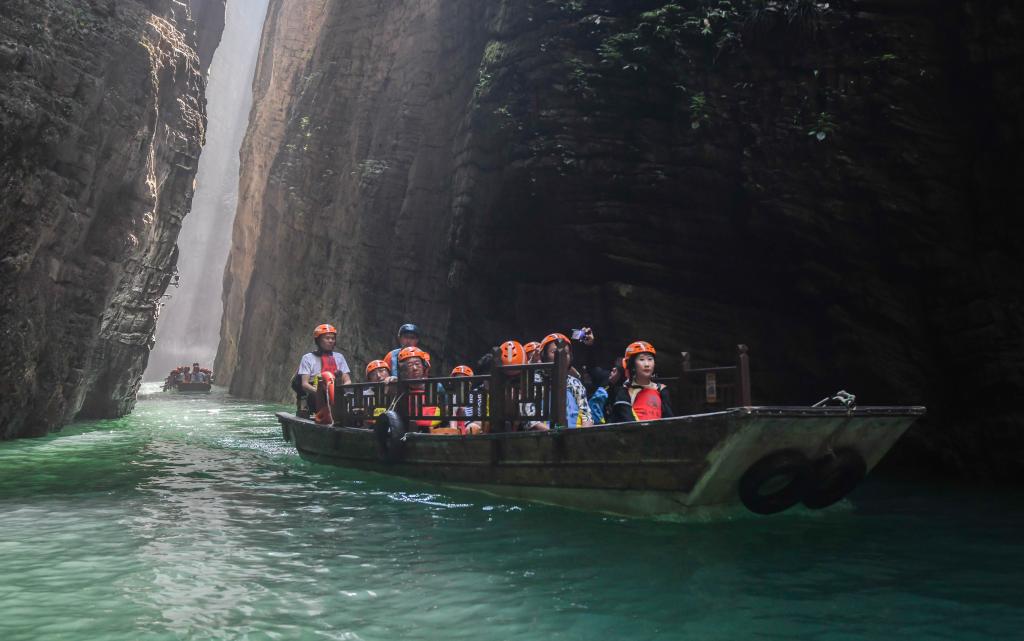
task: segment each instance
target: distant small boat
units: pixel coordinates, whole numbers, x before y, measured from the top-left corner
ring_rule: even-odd
[[[206,368],[198,368],[198,362],[193,367],[199,369],[191,369],[187,366],[178,367],[171,371],[166,377],[162,387],[163,391],[176,391],[190,393],[209,393],[212,388],[213,372]]]
[[[308,460],[468,488],[510,497],[632,516],[685,515],[741,505],[758,514],[778,513],[801,502],[815,510],[835,503],[852,491],[926,408],[918,406],[856,407],[851,396],[837,395],[838,406],[755,406],[750,403],[745,346],[741,348],[738,366],[691,370],[684,354],[684,379],[699,376],[704,382],[690,387],[701,393],[703,404],[739,400],[738,406],[656,420],[547,431],[499,431],[517,419],[551,420],[554,425],[564,425],[566,363],[560,355],[555,364],[519,366],[511,379],[498,368],[492,376],[425,379],[387,386],[383,383],[337,386],[329,425],[284,412],[277,414],[284,436]],[[472,403],[473,385],[487,379],[490,400],[476,405],[488,408],[492,432],[474,435],[425,433],[406,429],[410,421],[436,417],[446,421],[460,418],[456,409]],[[376,407],[391,408],[367,427],[361,427]],[[414,403],[400,402],[412,384],[418,387]],[[422,411],[428,405],[442,408],[440,416]],[[548,372],[539,385],[534,371]],[[447,387],[448,393],[437,392],[437,382]],[[508,386],[510,380],[521,377],[519,386]],[[327,403],[328,393],[322,384],[322,402]]]

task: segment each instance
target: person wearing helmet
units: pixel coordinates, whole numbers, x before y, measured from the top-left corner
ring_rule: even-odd
[[[453,414],[457,416],[464,417],[468,416],[470,412],[470,405],[468,405],[473,395],[471,390],[465,399],[466,405],[455,405],[458,399],[455,384],[449,384],[445,390],[448,397],[448,401],[453,407]],[[449,376],[453,378],[471,377],[475,375],[472,368],[466,365],[457,365],[452,370]],[[461,435],[466,433],[466,420],[451,420],[449,426],[457,430]]]
[[[408,346],[401,349],[397,355],[398,365],[398,381],[414,381],[429,377],[431,362],[430,354],[414,346]],[[407,388],[408,400],[408,408],[410,413],[418,413],[424,416],[441,416],[441,407],[424,405],[426,393],[424,384],[411,383]],[[427,419],[417,419],[409,422],[423,431],[436,433],[436,429],[440,427],[442,421]]]
[[[536,409],[533,403],[519,401],[518,410],[509,419],[509,430],[514,431],[537,430],[549,430],[548,424],[538,421],[532,421],[529,417],[536,415]],[[525,348],[517,341],[509,340],[497,347],[500,364],[505,367],[523,366],[527,364]],[[521,378],[517,369],[506,369],[505,373],[507,385],[515,390],[519,389]],[[491,426],[480,420],[476,420],[466,425],[471,434],[485,431],[490,431]],[[478,407],[473,409],[473,414],[479,416],[486,416],[489,412],[489,402],[487,407]],[[513,396],[519,396],[514,391]],[[502,426],[503,421],[497,423]]]
[[[419,337],[420,331],[417,325],[412,323],[405,323],[399,327],[397,335],[399,346],[389,352],[383,359],[388,363],[393,376],[398,374],[399,369],[398,354],[403,348],[410,347],[417,347],[419,342]]]
[[[325,372],[330,372],[344,384],[351,384],[350,369],[344,356],[339,352],[334,351],[337,340],[337,331],[335,327],[329,324],[321,324],[314,329],[313,336],[317,349],[302,356],[296,375],[299,383],[297,392],[305,394],[309,399],[315,399],[318,379]],[[315,407],[310,408],[315,411]]]
[[[388,363],[383,360],[374,360],[367,365],[365,371],[365,377],[367,382],[379,382],[387,380],[392,375]]]
[[[380,415],[387,411],[386,398],[377,399],[378,386],[364,388],[362,394],[367,399],[366,404],[366,408],[372,408],[372,412],[368,412],[368,416],[365,420],[366,427],[372,427],[373,420]],[[390,376],[388,365],[384,360],[375,360],[366,365],[365,372],[365,378],[368,383],[374,383],[386,381]]]
[[[566,381],[566,411],[567,427],[571,428],[582,427],[592,427],[594,423],[588,402],[585,386],[571,368]],[[569,339],[566,335],[559,333],[553,333],[546,336],[540,343],[541,362],[554,362],[557,346],[559,341],[566,345],[570,368],[572,363],[572,352]],[[593,334],[585,327],[590,342],[593,342]]]
[[[653,420],[674,416],[669,403],[669,396],[666,386],[653,380],[655,375],[655,359],[656,351],[653,345],[645,341],[637,341],[627,346],[622,363],[622,368],[626,378],[625,383],[613,388],[610,397],[611,412],[610,421],[614,423]]]

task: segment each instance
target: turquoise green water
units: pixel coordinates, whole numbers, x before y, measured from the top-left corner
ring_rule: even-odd
[[[834,509],[709,523],[664,523],[623,519],[505,500],[305,463],[281,440],[272,407],[217,396],[148,398],[127,419],[75,425],[53,437],[0,444],[0,636],[1,640],[268,639],[495,639],[1011,639],[1024,637],[1024,500],[1019,495],[872,482]]]

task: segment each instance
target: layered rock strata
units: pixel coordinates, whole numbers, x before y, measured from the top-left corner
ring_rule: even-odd
[[[194,177],[205,129],[204,74],[223,25],[224,0],[98,0],[87,2],[60,0],[4,0],[0,22],[0,294],[0,438],[41,435],[76,417],[117,417],[131,409],[151,345],[159,302],[174,273],[177,234],[191,201]]]
[[[707,360],[726,361],[738,341],[752,346],[755,401],[808,403],[844,387],[868,403],[927,403],[932,413],[903,443],[903,460],[985,477],[1024,477],[1023,414],[1015,403],[1024,389],[1024,308],[1021,304],[1020,148],[1024,99],[1014,74],[1024,60],[1020,7],[1008,2],[808,1],[691,3],[597,0],[476,2],[451,0],[370,1],[272,0],[256,77],[253,118],[244,148],[239,207],[225,283],[225,310],[217,368],[239,395],[279,398],[314,325],[327,320],[341,325],[341,349],[358,364],[382,354],[399,322],[413,319],[426,327],[425,342],[446,366],[469,359],[504,337],[537,338],[549,331],[592,323],[611,357],[635,337],[657,344],[661,371],[672,373],[684,348]]]

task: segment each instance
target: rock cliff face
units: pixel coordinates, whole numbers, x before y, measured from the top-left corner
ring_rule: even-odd
[[[95,0],[87,2],[60,0],[3,0],[0,15],[0,295],[0,438],[40,435],[78,416],[116,417],[131,409],[151,345],[158,304],[174,272],[177,234],[192,197],[193,179],[205,129],[204,74],[223,27],[223,0]]]
[[[225,310],[217,369],[235,394],[279,398],[315,323],[340,324],[340,348],[357,364],[382,355],[400,321],[413,320],[426,326],[425,342],[449,366],[510,335],[526,340],[588,322],[595,327],[609,358],[635,337],[652,341],[660,350],[659,370],[670,374],[682,348],[708,360],[728,359],[736,341],[751,344],[755,401],[807,403],[844,387],[870,403],[928,403],[932,415],[903,442],[902,460],[985,477],[1023,478],[1022,413],[1014,403],[1024,390],[1020,193],[1023,95],[1014,73],[1024,62],[1020,7],[1011,2],[810,1],[677,3],[660,1],[535,0],[483,2],[433,0],[324,2],[272,0],[255,85],[253,120],[243,149],[240,200],[225,283]]]

